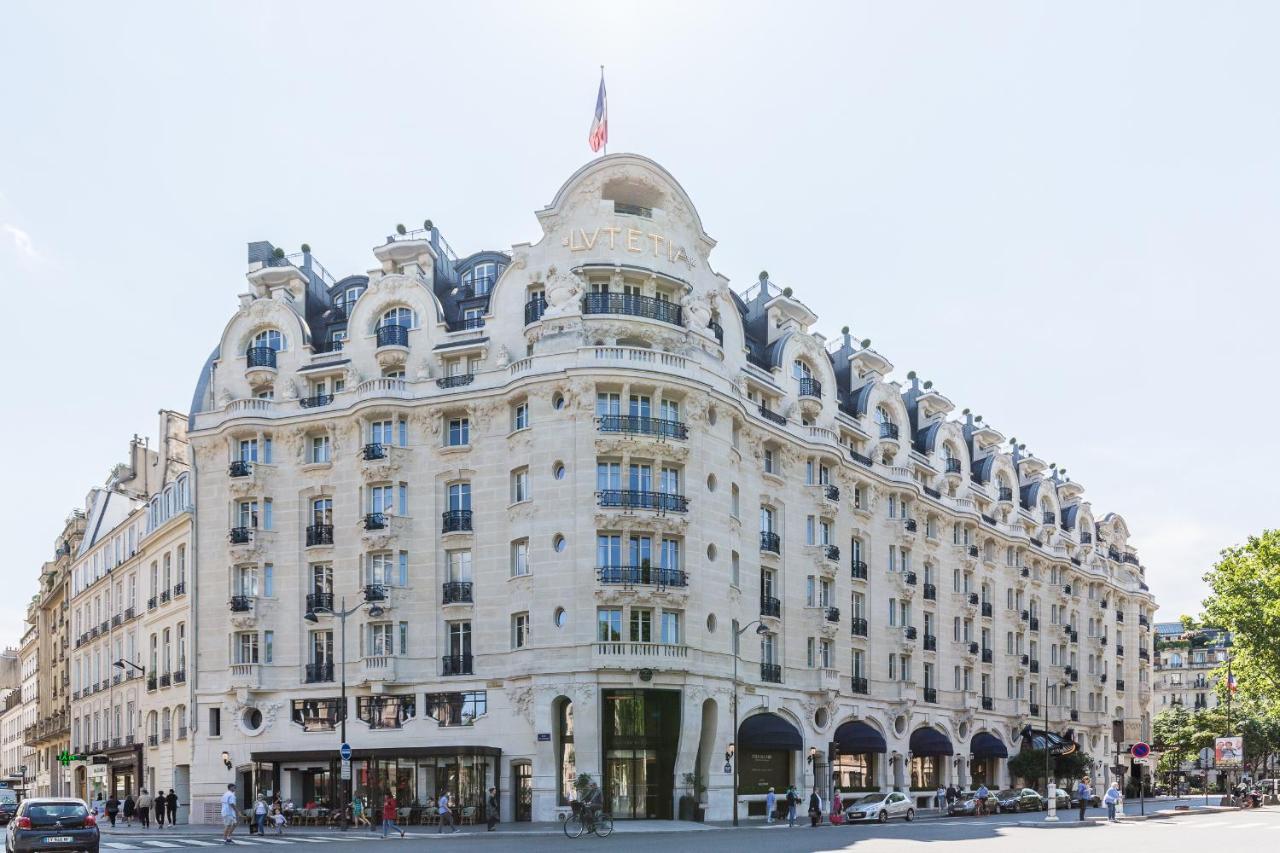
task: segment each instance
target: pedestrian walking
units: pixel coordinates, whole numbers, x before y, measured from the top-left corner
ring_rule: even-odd
[[[225,846],[233,844],[231,837],[237,822],[237,806],[235,790],[235,783],[229,783],[225,792],[221,797],[221,816],[223,823],[223,837]],[[158,822],[163,814],[163,809],[160,804],[161,797],[157,796],[156,801],[156,813]]]
[[[253,812],[254,816],[254,826],[258,835],[264,835],[268,809],[265,797],[260,793],[255,801]]]
[[[453,833],[457,833],[461,830],[455,825],[450,805],[447,788],[442,790],[438,800],[439,832],[443,832],[446,823],[450,826]]]
[[[110,825],[114,828],[116,825],[117,818],[120,808],[120,802],[113,792],[106,802],[105,806]]]
[[[141,828],[149,828],[153,799],[146,789],[142,788],[135,805],[135,808]]]
[[[163,829],[165,821],[166,803],[166,797],[163,789],[159,789],[154,799],[154,815],[157,828]]]
[[[786,794],[787,817],[789,828],[794,828],[796,820],[796,816],[798,801],[798,795],[793,786],[788,786]]]
[[[774,789],[771,785],[768,789],[766,797],[766,824],[773,824],[775,821],[777,805],[777,797]]]
[[[834,790],[830,818],[832,825],[839,825],[844,823],[843,802],[839,789]]]
[[[131,793],[127,793],[122,805],[123,816],[126,827],[130,827],[135,814],[136,801]]]
[[[947,793],[946,789],[940,784],[939,784],[935,793],[934,802],[935,808],[941,811],[946,801]]]
[[[809,807],[808,811],[811,822],[811,827],[817,827],[821,821],[822,811],[822,803],[816,787],[812,791],[809,801]]]
[[[389,832],[393,829],[399,832],[401,838],[405,838],[405,833],[403,829],[397,825],[398,815],[398,804],[396,799],[393,794],[388,793],[384,801],[382,812],[382,836],[384,839],[388,837]]]
[[[178,804],[178,798],[174,790],[171,787],[165,800],[168,825],[173,828],[177,821]]]
[[[276,831],[277,835],[283,835],[283,829],[287,822],[287,819],[284,813],[283,807],[278,797],[277,797],[271,808],[270,819]]]
[[[499,806],[498,795],[496,787],[490,787],[486,801],[486,813],[487,831],[494,831],[495,828],[499,821]]]
[[[946,805],[949,807],[957,800],[957,791],[954,785],[948,785],[946,789]]]
[[[1112,782],[1109,788],[1103,798],[1103,804],[1107,807],[1108,822],[1117,822],[1116,815],[1116,807],[1120,797],[1120,793],[1117,782]]]
[[[1082,821],[1085,819],[1090,792],[1086,779],[1082,778],[1078,783],[1076,790],[1076,794],[1079,802],[1079,815],[1078,819]]]

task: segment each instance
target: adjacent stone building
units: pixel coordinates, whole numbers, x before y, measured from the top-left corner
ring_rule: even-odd
[[[375,804],[386,791],[417,811],[447,787],[467,815],[482,816],[484,789],[498,786],[505,820],[548,820],[567,807],[578,773],[600,780],[615,818],[674,817],[682,795],[703,796],[710,820],[731,815],[736,764],[741,809],[758,814],[768,785],[930,791],[939,783],[1008,785],[1006,762],[1027,724],[1072,731],[1104,782],[1113,744],[1150,735],[1152,595],[1123,517],[1093,510],[1081,486],[915,376],[895,380],[889,359],[846,332],[828,338],[799,296],[766,276],[740,294],[709,263],[714,244],[685,190],[655,162],[627,153],[597,158],[574,174],[538,214],[538,242],[457,257],[434,224],[397,230],[374,249],[372,270],[335,280],[307,249],[295,258],[264,242],[249,245],[248,287],[199,378],[190,415],[199,587],[191,615],[198,673],[189,725],[196,729],[191,819],[216,819],[216,799],[230,780],[246,800],[259,790],[335,810],[348,796],[338,755],[342,724],[354,752],[349,790]]]

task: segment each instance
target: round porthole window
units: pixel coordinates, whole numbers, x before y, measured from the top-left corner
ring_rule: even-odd
[[[562,607],[560,607],[555,610],[553,618],[555,626],[558,628],[563,628],[567,623],[568,618],[566,610]]]
[[[900,735],[906,732],[905,731],[907,726],[907,718],[901,715],[894,719],[894,728],[896,733]]]
[[[244,728],[250,731],[255,731],[261,728],[263,723],[263,719],[261,711],[256,708],[246,708],[242,715],[242,721]]]
[[[961,723],[958,728],[958,735],[961,740],[967,738],[968,732],[968,723]]]
[[[820,708],[815,712],[814,719],[815,727],[820,730],[826,729],[829,719],[827,708]]]
[[[560,410],[564,408],[565,402],[564,396],[558,392],[553,395],[552,402],[553,408],[556,410]]]

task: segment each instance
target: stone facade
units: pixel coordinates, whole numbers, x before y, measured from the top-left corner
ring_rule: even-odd
[[[334,806],[346,799],[336,758],[342,720],[355,754],[353,791],[371,798],[393,786],[405,804],[450,787],[464,809],[479,809],[482,787],[498,785],[504,818],[548,820],[565,807],[575,772],[601,779],[615,816],[673,816],[683,795],[703,796],[710,820],[731,815],[734,760],[786,782],[872,788],[1008,779],[1001,752],[1016,753],[1024,725],[1074,731],[1103,778],[1114,740],[1149,736],[1152,597],[1123,517],[1093,512],[1082,487],[917,379],[892,380],[889,360],[846,334],[827,341],[804,303],[766,278],[740,295],[708,263],[714,245],[685,191],[656,163],[634,155],[606,155],[578,170],[539,214],[540,241],[458,260],[434,227],[400,231],[374,250],[375,270],[335,282],[308,252],[296,260],[253,243],[248,288],[198,383],[190,424],[198,514],[199,593],[192,616],[200,673],[194,692],[192,820],[210,819],[225,782]],[[764,795],[742,770],[742,807],[756,810]]]

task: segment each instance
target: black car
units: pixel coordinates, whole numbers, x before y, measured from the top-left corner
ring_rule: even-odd
[[[17,808],[17,804],[16,800],[8,801],[4,800],[0,800],[0,825],[7,824],[15,815]]]
[[[1024,788],[1025,789],[1001,791],[995,795],[1001,812],[1038,811],[1042,809],[1043,799],[1034,789]]]
[[[82,853],[99,853],[100,836],[95,818],[83,800],[71,798],[30,798],[20,803],[14,816],[8,824],[5,840],[6,853],[42,853],[46,851],[78,851]]]

